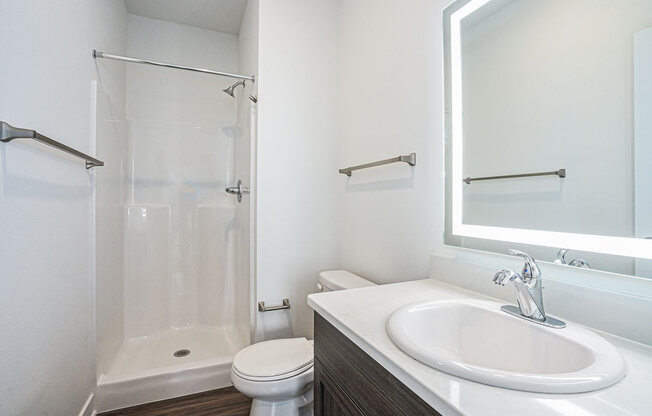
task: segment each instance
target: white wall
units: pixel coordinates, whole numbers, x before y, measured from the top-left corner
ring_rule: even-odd
[[[259,313],[258,339],[288,336],[310,336],[312,329],[312,314],[306,303],[306,296],[314,290],[318,272],[338,266],[339,225],[340,221],[338,195],[342,179],[338,174],[340,129],[336,119],[338,104],[338,2],[326,0],[309,1],[293,0],[279,0],[271,2],[260,2],[258,110],[257,207],[257,299],[271,305],[280,304],[283,298],[289,298],[292,305],[290,312]]]
[[[2,341],[0,345],[0,415],[77,415],[95,387],[94,280],[94,172],[85,170],[83,162],[37,144],[21,141],[0,145],[0,273],[4,286],[0,293]],[[124,50],[124,20],[126,11],[122,2],[110,0],[94,1],[70,0],[53,2],[33,0],[16,2],[3,0],[1,4],[3,23],[0,29],[0,48],[7,57],[0,68],[0,118],[16,126],[32,128],[83,152],[94,154],[94,130],[91,125],[91,81],[100,79],[100,89],[119,102],[123,85],[120,71],[109,67],[98,73],[90,52],[93,48],[120,51]],[[97,154],[101,160],[112,154]]]
[[[411,168],[402,163],[355,172],[350,179],[336,174],[339,192],[343,194],[341,208],[342,227],[339,240],[341,267],[379,283],[387,283],[428,277],[429,256],[434,250],[441,232],[442,214],[441,185],[443,168],[441,155],[442,141],[442,46],[441,11],[444,1],[423,1],[360,0],[341,2],[340,21],[340,95],[338,134],[341,139],[341,150],[338,167],[356,165],[412,152],[417,152],[417,167]]]
[[[263,323],[258,326],[258,337],[288,336],[290,326],[296,336],[311,334],[312,317],[305,303],[306,294],[313,292],[319,271],[342,267],[381,284],[428,277],[430,257],[442,231],[441,175],[443,171],[441,155],[442,112],[441,85],[441,2],[409,1],[302,2],[289,0],[260,5],[260,84],[258,158],[258,226],[257,299],[276,304],[288,296],[293,306],[290,313],[258,314]],[[357,172],[349,179],[337,173],[339,168],[411,152],[417,152],[417,166],[394,165]]]
[[[443,219],[441,189],[442,161],[441,12],[444,2],[409,1],[302,2],[290,0],[260,5],[260,85],[258,160],[258,228],[257,299],[276,304],[288,296],[293,304],[291,313],[260,314],[259,337],[289,336],[288,327],[293,327],[295,336],[311,335],[312,317],[305,304],[306,294],[313,292],[319,271],[342,267],[381,284],[428,277],[430,255],[441,238]],[[357,172],[350,179],[338,173],[338,168],[410,153],[417,152],[417,166],[393,165]]]

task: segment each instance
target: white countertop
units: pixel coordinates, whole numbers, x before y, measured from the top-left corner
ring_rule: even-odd
[[[386,320],[394,310],[409,303],[426,300],[475,299],[492,299],[477,293],[471,292],[431,278],[417,281],[309,295],[308,304],[316,311],[435,409],[445,415],[454,414],[473,415],[569,415],[578,416],[601,415],[652,415],[652,347],[640,344],[597,331],[602,336],[617,347],[627,362],[628,372],[625,378],[613,386],[593,392],[577,394],[543,394],[517,391],[489,386],[459,378],[439,371],[425,365],[407,355],[392,343],[385,330]]]

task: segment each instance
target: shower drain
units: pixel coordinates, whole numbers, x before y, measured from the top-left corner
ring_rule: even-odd
[[[181,349],[176,351],[172,354],[176,357],[184,357],[190,354],[190,350],[188,349]]]

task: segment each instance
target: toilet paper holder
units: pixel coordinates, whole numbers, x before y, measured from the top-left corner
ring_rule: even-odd
[[[265,302],[263,301],[258,302],[258,311],[261,312],[266,312],[279,310],[290,309],[290,304],[289,299],[285,298],[287,299],[283,299],[283,304],[278,306],[265,306]]]

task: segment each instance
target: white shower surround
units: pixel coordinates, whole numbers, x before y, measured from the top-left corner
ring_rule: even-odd
[[[237,140],[249,140],[249,117],[241,115],[250,108],[238,103],[243,97],[242,87],[236,91],[237,101],[219,91],[232,83],[230,79],[138,65],[128,65],[126,95],[127,142],[125,170],[124,246],[123,317],[121,346],[101,359],[105,364],[99,367],[97,409],[104,411],[230,385],[230,365],[236,352],[249,343],[249,299],[249,269],[241,266],[249,264],[248,217],[242,218],[243,207],[237,207],[234,198],[223,191],[225,187],[235,181],[235,152]],[[238,72],[238,36],[131,15],[127,15],[127,55],[234,72]],[[190,355],[174,358],[173,352],[189,348]],[[238,163],[249,163],[247,158],[239,157]],[[103,340],[114,345],[117,340]]]

